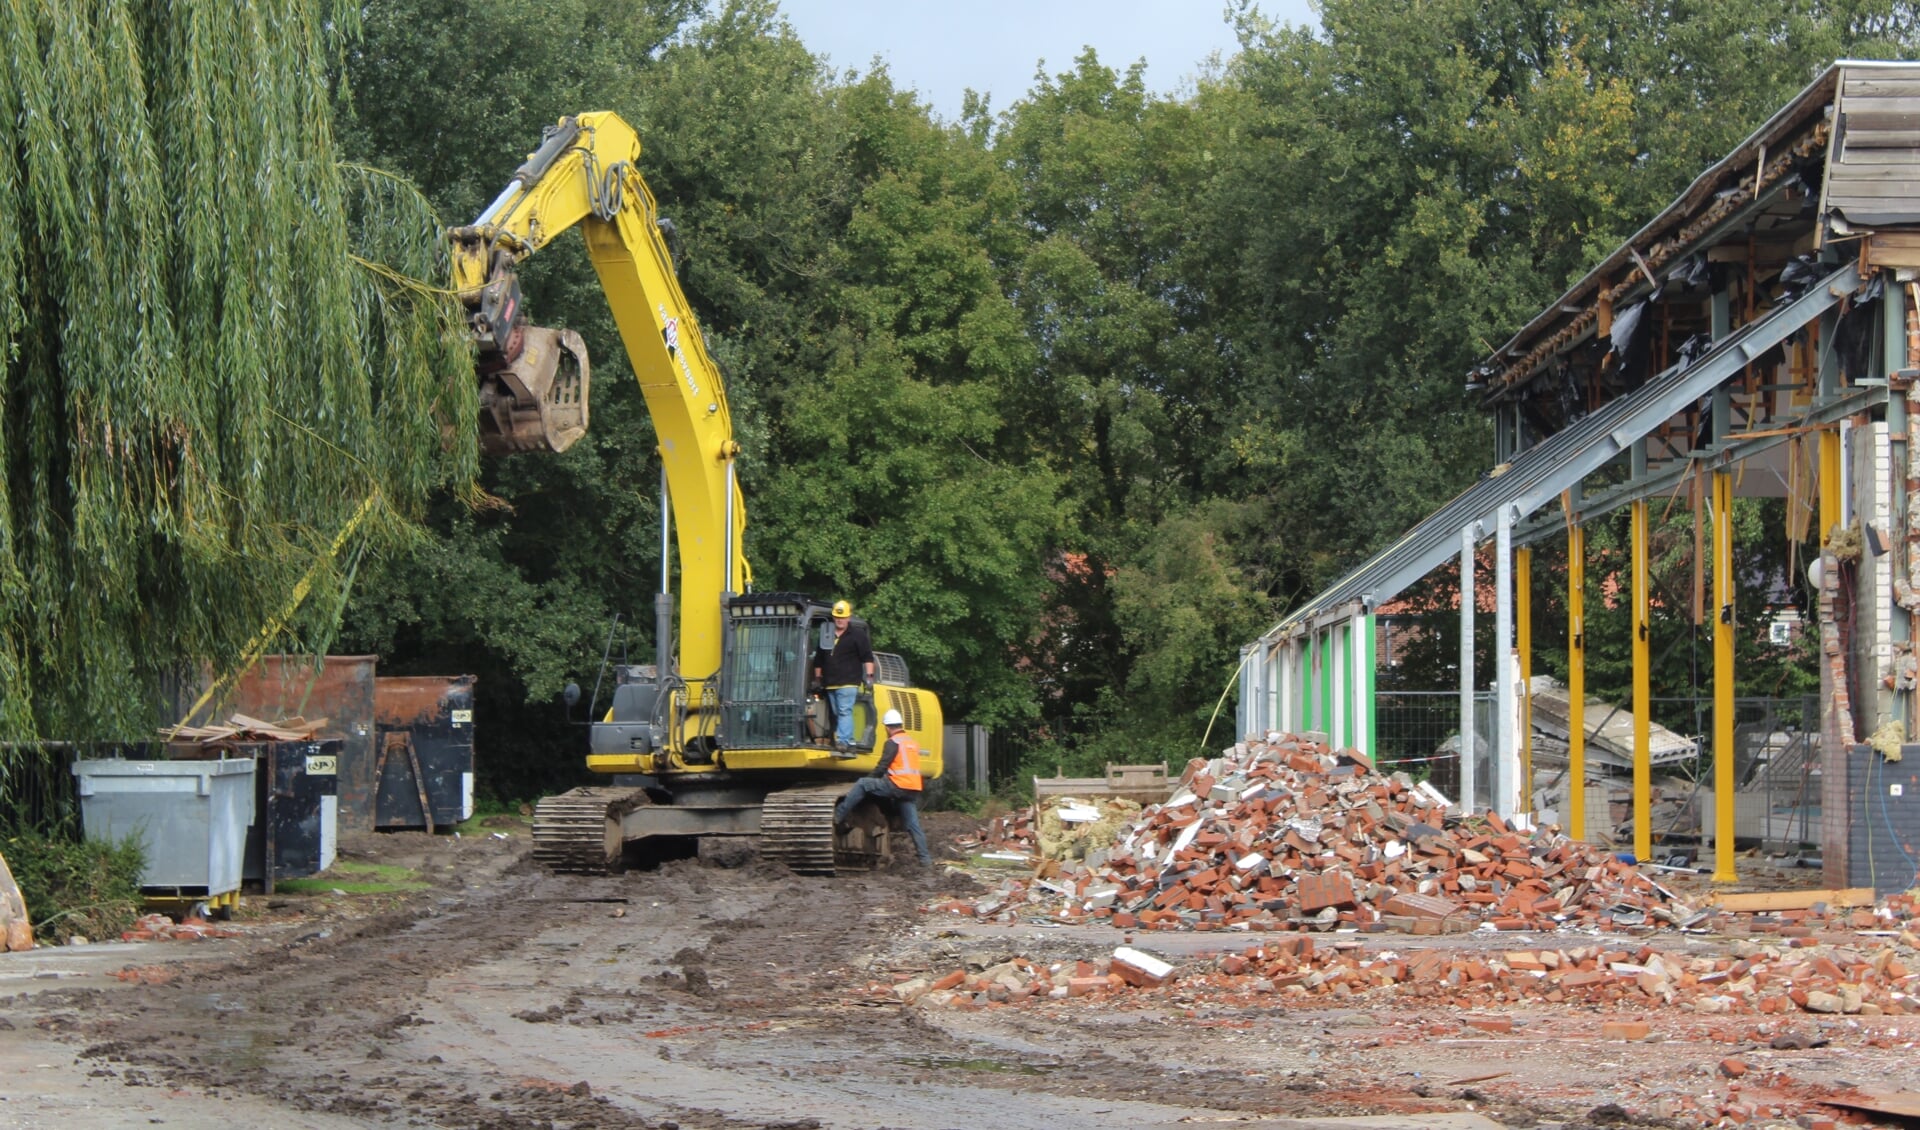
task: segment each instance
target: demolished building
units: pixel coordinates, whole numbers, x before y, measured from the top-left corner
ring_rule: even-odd
[[[1436,568],[1461,561],[1460,729],[1471,733],[1475,696],[1493,687],[1492,754],[1485,780],[1462,758],[1462,801],[1512,818],[1536,807],[1523,765],[1522,697],[1532,666],[1526,598],[1531,547],[1564,538],[1569,564],[1569,830],[1585,837],[1584,609],[1585,524],[1626,509],[1631,515],[1630,605],[1633,643],[1631,798],[1636,855],[1651,855],[1652,752],[1647,557],[1649,500],[1690,494],[1709,521],[1713,590],[1702,628],[1713,634],[1711,823],[1718,880],[1733,880],[1738,758],[1734,736],[1730,513],[1734,496],[1786,497],[1789,527],[1818,533],[1821,557],[1812,573],[1820,647],[1820,743],[1803,751],[1816,797],[1803,799],[1794,816],[1815,822],[1827,884],[1906,889],[1920,871],[1920,776],[1898,760],[1914,725],[1913,613],[1920,606],[1909,492],[1919,480],[1907,423],[1920,379],[1920,63],[1840,61],[1827,69],[1627,241],[1467,373],[1467,387],[1495,422],[1487,475],[1242,650],[1239,733],[1325,731],[1334,746],[1374,747],[1375,610]],[[1495,567],[1493,673],[1473,670],[1474,562],[1490,543]]]

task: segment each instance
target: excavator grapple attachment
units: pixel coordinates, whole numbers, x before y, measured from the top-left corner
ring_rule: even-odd
[[[480,441],[483,454],[500,455],[533,451],[560,453],[586,432],[588,421],[589,363],[583,340],[577,332],[516,324],[511,335],[518,339],[504,352],[514,359],[480,369]]]

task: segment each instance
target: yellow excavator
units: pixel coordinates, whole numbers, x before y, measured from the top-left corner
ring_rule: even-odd
[[[516,268],[521,261],[577,225],[582,232],[655,428],[663,467],[660,591],[655,595],[655,664],[618,668],[609,710],[592,724],[588,768],[610,781],[541,800],[534,813],[535,858],[553,870],[596,873],[617,869],[632,848],[651,840],[757,835],[762,855],[808,875],[874,868],[890,856],[890,816],[868,803],[837,828],[834,805],[859,776],[876,768],[880,752],[874,719],[897,709],[923,751],[923,774],[941,772],[942,714],[936,696],[913,686],[900,656],[877,652],[874,685],[859,695],[853,749],[838,749],[824,702],[809,686],[816,643],[830,626],[830,605],[795,592],[756,593],[741,545],[747,520],[735,472],[739,454],[724,386],[676,277],[655,201],[639,172],[640,140],[633,129],[613,112],[562,118],[473,224],[451,230],[452,270],[478,354],[482,449],[489,454],[563,450],[587,429],[590,366],[579,334],[528,324]],[[676,532],[679,555],[678,650],[673,652],[675,600],[669,583],[668,526]]]

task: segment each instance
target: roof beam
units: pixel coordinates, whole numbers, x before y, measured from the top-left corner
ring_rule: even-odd
[[[1615,458],[1804,325],[1859,289],[1863,278],[1851,262],[1834,271],[1805,292],[1726,336],[1688,367],[1673,366],[1637,390],[1606,405],[1531,448],[1464,491],[1374,557],[1285,618],[1262,638],[1291,635],[1334,606],[1357,599],[1373,605],[1389,600],[1452,555],[1460,531],[1477,526],[1481,537],[1495,529],[1499,514],[1508,509],[1512,522],[1520,523]]]

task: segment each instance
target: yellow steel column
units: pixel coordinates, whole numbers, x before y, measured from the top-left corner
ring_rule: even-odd
[[[1650,859],[1652,851],[1650,809],[1650,645],[1648,557],[1648,521],[1647,504],[1643,499],[1631,503],[1631,534],[1633,753],[1633,777],[1632,800],[1636,859]]]
[[[1715,824],[1715,882],[1736,882],[1734,819],[1735,807],[1734,696],[1734,579],[1732,573],[1732,497],[1731,474],[1718,470],[1712,477],[1713,538],[1714,752]]]
[[[1820,513],[1819,544],[1824,548],[1829,542],[1833,529],[1842,522],[1842,446],[1838,425],[1819,432],[1818,464],[1817,476]]]
[[[1532,549],[1523,547],[1514,551],[1513,580],[1515,597],[1516,639],[1522,688],[1520,729],[1521,755],[1521,810],[1533,815],[1533,781],[1531,757],[1531,683],[1532,667],[1530,606]]]
[[[1576,525],[1568,531],[1568,684],[1569,706],[1569,831],[1574,840],[1585,840],[1584,722],[1585,678],[1584,616],[1584,571],[1585,539],[1583,527]]]

